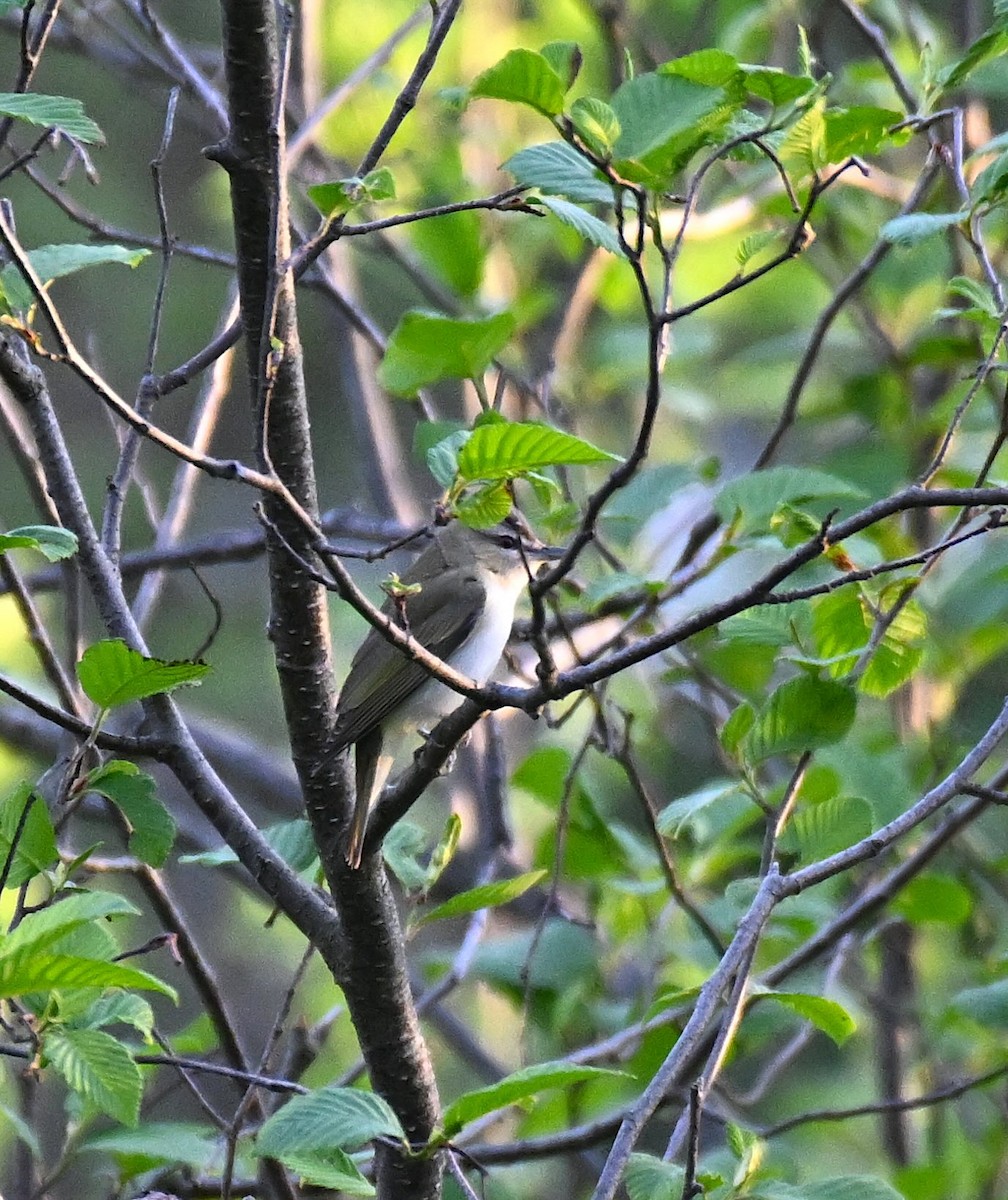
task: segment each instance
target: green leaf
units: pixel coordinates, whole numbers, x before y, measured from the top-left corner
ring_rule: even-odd
[[[465,495],[455,506],[455,515],[471,528],[482,529],[489,529],[501,523],[510,514],[513,504],[511,494],[505,482],[489,483]]]
[[[445,1138],[453,1138],[469,1123],[489,1113],[510,1105],[527,1101],[544,1091],[556,1088],[564,1088],[593,1079],[625,1077],[623,1072],[562,1062],[547,1062],[520,1070],[494,1084],[467,1093],[457,1099],[445,1109],[442,1122]]]
[[[42,1159],[42,1152],[36,1131],[17,1112],[0,1101],[0,1117],[7,1122],[17,1138],[28,1147],[36,1158]],[[0,1129],[4,1122],[0,1121]]]
[[[661,68],[662,73],[680,76],[695,83],[709,87],[721,87],[742,76],[742,70],[736,58],[731,54],[721,49],[713,48],[705,48],[664,63]]]
[[[1008,192],[1008,150],[985,167],[972,183],[970,191],[973,207],[989,209],[1003,203]]]
[[[307,194],[325,218],[348,212],[354,208],[369,203],[395,198],[396,190],[394,175],[387,167],[379,167],[362,177],[353,177],[312,185],[307,188]]]
[[[535,201],[593,245],[620,257],[625,256],[616,232],[604,222],[577,205],[565,199],[554,197],[542,196]]]
[[[89,267],[110,264],[118,264],[134,268],[150,254],[150,250],[124,247],[119,245],[68,244],[44,245],[28,252],[28,257],[35,272],[43,284],[74,274]],[[13,311],[26,312],[35,304],[35,297],[16,264],[8,264],[0,273],[0,287],[8,305]]]
[[[28,810],[17,843],[17,848],[6,881],[6,888],[18,888],[54,865],[58,860],[55,832],[46,804],[30,785],[23,783],[0,802],[0,867],[7,862],[14,838],[27,806]]]
[[[480,375],[511,337],[515,327],[514,317],[507,311],[485,318],[452,318],[415,309],[402,317],[390,337],[378,374],[381,385],[393,394],[406,397],[414,395],[421,387],[450,378],[474,378]]]
[[[969,917],[973,908],[973,895],[969,888],[952,876],[935,873],[927,873],[914,878],[903,888],[890,906],[913,925],[939,924],[953,926],[962,925]]]
[[[851,156],[869,156],[877,154],[884,145],[905,142],[913,133],[908,127],[892,135],[889,130],[903,120],[903,114],[896,111],[867,106],[859,106],[846,109],[828,109],[824,115],[826,159],[830,163],[838,163]]]
[[[40,525],[33,525],[15,528],[0,536],[0,553],[13,548],[31,548],[41,553],[51,562],[56,562],[70,557],[76,553],[78,546],[77,536],[70,531],[59,527]]]
[[[724,88],[714,88],[695,83],[681,75],[662,70],[645,74],[623,83],[610,103],[623,130],[613,151],[617,170],[623,177],[655,186],[667,183],[698,149],[707,144],[723,130],[738,104],[732,105]]]
[[[837,682],[806,676],[801,676],[783,684],[775,690],[758,714],[752,727],[745,736],[743,748],[748,758],[757,762],[776,755],[811,750],[840,741],[849,730],[856,714],[857,700],[854,690]]]
[[[303,1150],[292,1150],[278,1157],[286,1167],[299,1176],[302,1183],[333,1190],[343,1195],[362,1196],[375,1196],[375,1188],[361,1173],[354,1162],[344,1151],[332,1147],[315,1151]]]
[[[171,691],[180,686],[198,684],[210,669],[208,664],[188,661],[168,661],[146,657],[128,647],[122,639],[109,639],[95,643],[86,650],[77,667],[78,678],[87,696],[103,710]]]
[[[488,883],[458,894],[423,914],[419,924],[451,918],[476,912],[486,908],[494,907],[509,903],[538,883],[547,875],[547,871],[540,869],[523,874],[510,879]]]
[[[749,93],[766,101],[776,109],[792,104],[815,88],[815,80],[804,75],[791,75],[779,69],[768,67],[746,68],[745,75],[745,87]]]
[[[750,1193],[755,1200],[802,1200],[905,1200],[904,1196],[880,1178],[873,1176],[841,1176],[793,1186],[777,1181],[760,1185]]]
[[[951,1012],[963,1016],[987,1029],[1002,1032],[1008,1031],[1008,979],[1000,979],[988,984],[961,990],[954,996],[949,1006]]]
[[[82,104],[78,99],[36,94],[0,93],[0,115],[20,119],[35,125],[47,128],[55,128],[79,141],[92,144],[105,144],[104,135],[97,125],[85,115]]]
[[[960,211],[941,213],[913,213],[894,218],[883,225],[880,231],[881,238],[899,247],[911,247],[960,225],[967,219],[967,213]]]
[[[813,632],[817,651],[827,663],[830,675],[837,679],[849,673],[869,644],[875,620],[865,597],[854,589],[844,589],[815,600],[813,607]],[[918,603],[912,600],[904,603],[889,623],[868,664],[857,683],[858,690],[870,695],[884,698],[903,685],[916,671],[922,659],[926,624],[925,613]]]
[[[96,1030],[74,1030],[52,1029],[44,1039],[43,1047],[45,1056],[60,1073],[70,1088],[96,1108],[127,1126],[137,1125],[142,1094],[142,1081],[139,1068],[123,1045],[109,1034]]]
[[[583,203],[600,203],[612,206],[614,199],[613,188],[590,162],[565,142],[557,141],[527,148],[515,154],[502,165],[502,169],[512,175],[518,184],[538,189],[539,193],[564,196],[571,200]]]
[[[583,59],[582,53],[579,46],[575,42],[569,41],[553,41],[541,47],[539,52],[564,83],[566,91],[570,89],[579,74]]]
[[[998,306],[995,299],[988,288],[976,281],[965,276],[958,275],[949,280],[948,289],[951,294],[963,297],[970,302],[972,306],[978,309],[986,315],[996,320],[999,316]]]
[[[747,796],[745,791],[737,781],[727,779],[713,782],[694,792],[672,801],[660,811],[657,824],[662,835],[678,839],[708,807]]]
[[[591,151],[601,158],[609,158],[621,132],[620,122],[613,108],[603,101],[592,97],[584,97],[575,101],[571,108],[570,115],[572,123],[578,135]]]
[[[382,1097],[359,1089],[328,1086],[305,1095],[294,1097],[265,1122],[256,1139],[256,1154],[287,1162],[290,1155],[338,1149],[348,1151],[359,1149],[380,1136],[403,1140],[404,1133],[396,1115]]]
[[[736,251],[736,260],[739,266],[740,270],[744,270],[753,258],[768,246],[783,239],[780,231],[772,230],[759,230],[748,235],[739,245]]]
[[[83,925],[117,916],[139,915],[139,910],[125,898],[113,892],[96,891],[92,892],[75,892],[37,911],[28,913],[11,933],[0,936],[0,957],[26,950],[37,952],[53,944]]]
[[[264,828],[261,832],[263,837],[282,859],[295,871],[304,872],[313,866],[317,859],[318,854],[309,823],[306,818],[297,818]],[[236,863],[238,859],[234,851],[226,845],[215,849],[193,854],[179,855],[179,864],[214,867]]]
[[[148,973],[116,963],[70,955],[39,953],[31,949],[0,953],[0,998],[25,995],[34,992],[114,987],[139,989],[155,991],[177,1001],[177,995],[173,989]]]
[[[973,71],[983,64],[1008,52],[1008,17],[1001,15],[988,30],[972,43],[963,56],[938,73],[937,80],[940,90],[947,91],[961,86]]]
[[[73,1022],[76,1027],[96,1029],[115,1024],[126,1024],[137,1030],[147,1041],[151,1040],[154,1024],[154,1014],[151,1005],[143,998],[127,991],[108,992],[89,1005],[85,1012]]]
[[[135,1130],[114,1129],[89,1136],[78,1148],[84,1152],[97,1152],[113,1155],[121,1163],[128,1163],[130,1175],[135,1175],[162,1165],[175,1167],[188,1166],[198,1173],[208,1172],[221,1155],[219,1132],[211,1126],[179,1122],[153,1122],[146,1120]]]
[[[870,834],[874,825],[871,807],[866,800],[855,797],[831,797],[819,802],[806,805],[795,814],[791,827],[791,833],[796,841],[803,863],[813,862],[845,849]]]
[[[494,98],[527,105],[549,118],[562,112],[567,85],[543,54],[520,48],[510,51],[496,64],[478,76],[470,88],[470,96],[474,98]]]
[[[856,1030],[856,1022],[842,1005],[824,997],[810,994],[771,991],[758,987],[754,993],[755,997],[770,999],[784,1006],[810,1022],[833,1041],[838,1046],[842,1046]]]
[[[130,825],[129,850],[142,861],[154,867],[163,865],[174,842],[176,831],[175,822],[155,793],[156,785],[152,777],[140,771],[135,764],[122,760],[111,760],[94,771],[87,778],[86,789],[105,796],[121,810]]]
[[[768,529],[772,517],[782,506],[822,499],[862,499],[865,493],[856,486],[836,476],[812,468],[778,467],[741,476],[724,485],[717,494],[714,501],[715,512],[726,522],[734,522],[739,514],[742,519],[742,529],[748,532]]]
[[[618,456],[602,450],[581,439],[543,425],[515,422],[502,422],[478,426],[460,450],[458,456],[458,475],[464,481],[514,479],[526,472],[556,465],[584,465],[603,462],[621,461]]]
[[[623,1179],[630,1200],[681,1200],[684,1184],[684,1171],[682,1167],[647,1154],[634,1152],[630,1157]]]

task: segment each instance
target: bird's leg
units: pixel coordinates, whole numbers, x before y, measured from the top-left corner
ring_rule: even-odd
[[[453,770],[458,752],[467,745],[471,737],[471,729],[461,737],[438,772],[439,777],[445,776]],[[431,731],[420,727],[418,731],[426,743],[431,738]],[[414,753],[414,761],[420,756],[425,746],[421,746]]]

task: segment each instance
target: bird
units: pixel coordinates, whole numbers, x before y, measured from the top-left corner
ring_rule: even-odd
[[[475,529],[456,519],[443,526],[391,591],[381,611],[406,629],[423,646],[479,686],[484,685],[501,658],[511,631],[518,599],[529,580],[527,557],[555,557],[555,553],[536,539],[516,515],[490,529]],[[361,864],[369,808],[405,749],[463,701],[460,694],[433,677],[372,627],[355,653],[338,701],[335,730],[337,754],[354,747],[356,799],[345,851],[346,863],[355,870]]]

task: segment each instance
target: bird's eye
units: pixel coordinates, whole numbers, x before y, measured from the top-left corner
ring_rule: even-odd
[[[509,534],[501,534],[497,540],[499,545],[503,548],[517,550],[521,545],[520,540],[517,536]]]

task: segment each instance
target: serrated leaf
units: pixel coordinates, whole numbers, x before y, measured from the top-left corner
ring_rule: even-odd
[[[842,1046],[856,1030],[856,1022],[843,1006],[836,1002],[821,996],[803,993],[770,991],[759,988],[756,994],[760,997],[772,1000],[784,1006],[810,1022],[818,1029],[825,1034],[838,1046]]]
[[[619,457],[601,449],[584,440],[543,425],[515,422],[502,422],[477,427],[458,452],[458,475],[464,481],[513,479],[528,471],[559,465],[586,465],[595,463],[620,461]]]
[[[769,67],[746,68],[745,75],[745,88],[752,94],[766,101],[774,107],[779,108],[792,104],[815,87],[815,80],[805,75],[790,75],[782,70]]]
[[[86,650],[77,667],[78,678],[87,696],[103,710],[171,691],[177,687],[198,684],[210,669],[207,664],[188,661],[169,661],[146,657],[129,647],[120,639],[109,639],[95,643]]]
[[[346,1151],[359,1149],[380,1136],[403,1140],[404,1133],[396,1115],[386,1102],[376,1094],[358,1089],[328,1086],[290,1100],[263,1124],[256,1141],[256,1154],[286,1161],[289,1154],[325,1151],[335,1148]]]
[[[294,870],[300,872],[307,871],[317,861],[317,850],[309,822],[304,817],[280,823],[262,829],[261,834],[274,851]],[[239,860],[231,847],[223,846],[215,849],[193,854],[179,855],[179,865],[195,865],[210,867],[233,864]]]
[[[134,268],[151,254],[147,249],[129,248],[118,245],[100,245],[68,243],[42,246],[28,252],[28,257],[37,276],[45,284],[95,266],[119,264]],[[0,273],[0,287],[8,305],[13,311],[26,312],[35,304],[35,297],[16,264],[7,264]]]
[[[782,234],[775,230],[760,230],[748,235],[738,246],[735,257],[740,269],[744,269],[757,254],[772,243],[781,240]]]
[[[614,200],[613,189],[592,164],[567,143],[557,141],[527,148],[515,154],[504,163],[501,169],[510,173],[518,184],[536,189],[543,194],[564,196],[573,201],[584,203],[600,203],[612,206]]]
[[[37,952],[53,944],[83,925],[117,916],[139,915],[139,910],[125,898],[115,893],[103,891],[75,892],[37,911],[28,913],[11,933],[0,936],[0,957],[26,950]]]
[[[682,1200],[685,1173],[682,1167],[647,1154],[635,1152],[630,1156],[623,1180],[630,1200]]]
[[[573,1085],[595,1079],[625,1077],[623,1072],[562,1062],[547,1062],[520,1070],[492,1085],[469,1092],[458,1098],[444,1110],[442,1122],[444,1137],[454,1138],[466,1125],[480,1117],[504,1107],[529,1100],[544,1091]]]
[[[998,319],[999,313],[997,304],[989,289],[978,282],[965,276],[958,275],[950,279],[947,286],[950,293],[965,298],[973,305],[994,319]]]
[[[30,785],[23,783],[0,802],[0,865],[7,863],[20,824],[17,846],[5,883],[6,888],[18,888],[54,865],[59,860],[55,832],[46,804]],[[21,822],[27,807],[27,815]]]
[[[450,378],[472,378],[480,376],[498,352],[507,344],[515,328],[515,319],[508,311],[484,318],[453,318],[414,309],[402,317],[390,337],[378,372],[379,382],[391,393],[405,397],[414,395],[421,387]]]
[[[123,1045],[109,1034],[96,1030],[63,1029],[54,1029],[45,1037],[43,1045],[45,1057],[61,1074],[69,1087],[93,1106],[127,1126],[137,1125],[142,1094],[142,1081],[139,1068]]]
[[[31,949],[0,954],[0,997],[7,998],[55,989],[64,990],[116,987],[155,991],[177,1001],[177,995],[173,989],[148,973],[117,963],[68,955],[39,953]]]
[[[665,836],[677,838],[709,807],[737,797],[743,797],[747,794],[737,781],[727,779],[713,782],[696,791],[672,801],[659,812],[657,824],[659,831]]]
[[[352,1159],[344,1152],[334,1147],[317,1151],[288,1151],[282,1156],[276,1156],[290,1170],[300,1177],[302,1183],[335,1191],[342,1195],[361,1196],[375,1196],[375,1188],[361,1173]]]
[[[89,1005],[86,1011],[73,1022],[76,1027],[97,1029],[114,1024],[126,1024],[137,1030],[148,1042],[151,1038],[154,1024],[154,1014],[151,1005],[141,997],[124,991],[106,993]]]
[[[30,548],[42,553],[49,562],[56,562],[70,557],[77,552],[78,544],[77,536],[68,530],[58,527],[42,525],[21,526],[0,535],[0,553],[13,548]]]
[[[771,516],[782,506],[822,499],[864,499],[864,493],[859,487],[834,475],[813,468],[780,467],[751,473],[730,481],[719,490],[714,501],[715,512],[726,522],[733,522],[740,513],[742,520],[742,528],[747,531],[768,529]]]
[[[612,98],[611,105],[623,130],[613,151],[617,169],[623,177],[656,186],[668,181],[694,153],[723,130],[735,110],[742,105],[730,102],[725,89],[707,87],[677,74],[659,72],[643,74],[623,83]]]
[[[455,504],[455,514],[464,524],[477,529],[489,529],[501,523],[510,514],[513,504],[512,498],[506,483],[500,482],[487,485],[466,493],[464,497]]]
[[[445,489],[450,488],[458,476],[458,452],[471,435],[471,430],[463,429],[451,434],[430,448],[426,454],[427,466],[435,480]]]
[[[892,135],[889,131],[903,120],[903,114],[896,111],[867,106],[857,106],[847,109],[828,109],[824,115],[826,159],[831,163],[838,163],[851,156],[869,156],[877,154],[885,144],[907,140],[913,133],[908,127]]]
[[[130,762],[122,760],[110,760],[88,776],[86,789],[104,795],[120,809],[130,825],[129,848],[140,860],[154,867],[162,867],[174,842],[176,831],[175,822],[161,801],[157,798],[155,780]]]
[[[104,135],[98,126],[84,112],[82,103],[78,99],[29,93],[0,93],[0,115],[16,118],[44,128],[55,128],[79,141],[91,144],[105,144]]]
[[[880,230],[880,238],[900,247],[912,247],[932,237],[946,232],[964,222],[968,214],[960,211],[941,213],[914,213],[897,217],[885,223]]]
[[[470,889],[457,895],[426,912],[421,917],[420,924],[470,914],[484,909],[509,903],[541,881],[548,873],[543,869],[539,869],[505,880],[496,881]]]
[[[837,682],[817,679],[810,676],[801,676],[783,684],[775,690],[756,716],[751,729],[745,734],[743,748],[748,758],[755,763],[776,755],[811,750],[840,741],[849,730],[856,715],[857,699],[854,690]]]
[[[527,105],[549,118],[562,112],[567,85],[543,55],[527,49],[519,48],[510,51],[496,64],[477,76],[470,89],[471,98],[493,98]]]
[[[791,831],[797,843],[803,863],[818,861],[844,849],[870,835],[873,825],[872,808],[865,799],[835,796],[803,807],[793,818]]]
[[[541,205],[565,224],[576,231],[580,236],[593,245],[606,250],[615,255],[623,257],[624,253],[615,230],[602,221],[579,206],[563,198],[542,196],[534,202]]]
[[[620,122],[614,110],[604,101],[591,97],[583,97],[575,101],[571,108],[570,117],[576,131],[584,143],[601,158],[609,157],[621,132]]]
[[[703,48],[662,64],[661,69],[663,74],[679,75],[695,83],[710,87],[721,87],[742,74],[740,65],[735,57],[722,49],[712,48]]]

